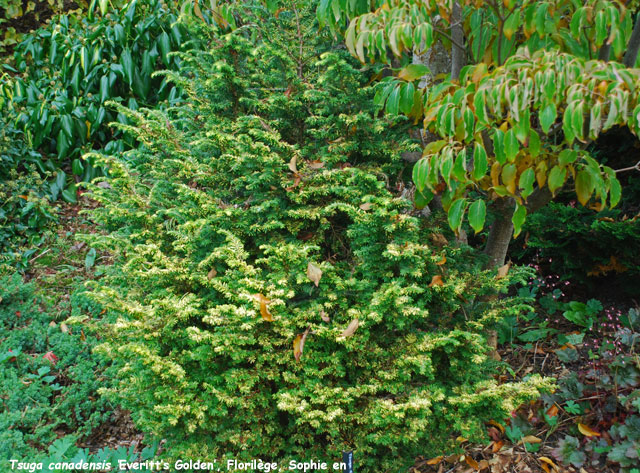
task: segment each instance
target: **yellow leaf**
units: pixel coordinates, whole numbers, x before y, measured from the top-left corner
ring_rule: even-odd
[[[267,306],[271,301],[261,294],[256,294],[254,297],[257,299],[260,305],[260,312],[263,319],[270,322],[274,321],[272,314],[269,311]]]
[[[442,455],[437,457],[427,460],[426,464],[429,465],[436,465],[442,461],[444,457]]]
[[[443,286],[444,284],[442,280],[442,276],[438,275],[434,275],[428,287],[439,286]]]
[[[350,324],[348,326],[341,334],[342,337],[348,337],[352,336],[359,325],[359,321],[356,317],[356,319],[352,320]]]
[[[445,255],[443,255],[441,259],[437,262],[435,263],[438,265],[443,265],[445,264],[447,260]]]
[[[589,427],[581,423],[578,423],[578,430],[584,435],[588,437],[597,436],[601,436],[601,434],[600,433],[593,430]]]
[[[538,460],[551,466],[555,468],[557,468],[557,467],[553,461],[547,457],[543,456],[539,456],[541,457],[538,457]]]
[[[319,286],[319,282],[322,276],[322,272],[321,269],[309,262],[308,264],[307,271],[307,275],[308,277],[315,285],[317,287]]]
[[[469,440],[461,436],[458,436],[456,439],[457,442],[462,443],[467,442],[465,441]]]
[[[487,423],[489,424],[496,427],[497,428],[504,434],[505,432],[505,427],[494,420],[491,420]]]
[[[521,441],[522,443],[526,443],[535,444],[540,443],[543,441],[541,439],[535,436],[531,435],[530,435],[522,438]]]

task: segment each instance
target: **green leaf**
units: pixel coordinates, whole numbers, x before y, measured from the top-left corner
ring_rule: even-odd
[[[101,13],[102,16],[105,16],[108,10],[108,0],[99,0],[99,6]]]
[[[121,55],[120,62],[123,68],[124,72],[125,79],[131,87],[133,79],[133,59],[131,53],[129,49],[125,49]]]
[[[563,186],[567,175],[567,169],[556,165],[551,170],[549,174],[547,184],[549,189],[553,194],[555,191]]]
[[[426,186],[430,163],[428,158],[422,158],[414,165],[413,170],[412,176],[413,180],[419,192],[425,192],[425,186]]]
[[[171,50],[170,44],[170,40],[169,35],[164,31],[158,38],[158,43],[160,48],[161,56],[162,60],[166,67],[169,67],[169,59],[168,55]]]
[[[73,137],[73,120],[71,116],[69,115],[65,115],[61,117],[61,127],[68,139],[71,140]]]
[[[595,185],[591,176],[587,171],[582,170],[577,173],[575,184],[575,188],[578,199],[580,203],[584,206],[587,204],[593,192]]]
[[[519,150],[519,145],[514,128],[509,129],[505,135],[504,144],[504,148],[506,157],[509,162],[513,162]]]
[[[410,64],[401,70],[398,76],[401,79],[407,81],[413,81],[431,73],[430,69],[426,66],[421,64]]]
[[[538,134],[534,129],[530,129],[529,134],[529,142],[528,147],[530,156],[535,159],[539,155],[541,147],[541,143],[540,138]]]
[[[484,200],[477,200],[472,203],[469,209],[468,215],[469,223],[474,230],[476,234],[481,231],[484,226],[486,215],[486,205]]]
[[[403,114],[408,115],[410,114],[414,104],[414,95],[415,89],[413,83],[408,83],[406,84],[402,84],[400,88],[400,110]]]
[[[575,133],[572,119],[573,115],[573,111],[574,105],[570,104],[565,111],[563,117],[563,131],[565,136],[565,140],[570,144],[575,140]]]
[[[519,186],[521,190],[521,196],[525,199],[533,193],[533,185],[535,181],[535,171],[531,168],[527,168],[521,175],[519,181]]]
[[[514,238],[520,234],[521,230],[526,218],[527,211],[525,205],[516,204],[516,208],[512,217],[512,221],[514,226]]]
[[[565,166],[574,162],[575,162],[578,156],[577,151],[569,149],[565,149],[559,154],[558,159],[558,161],[560,166]]]
[[[87,253],[85,259],[85,266],[86,270],[88,270],[94,266],[97,254],[95,248],[91,248]]]
[[[574,134],[578,139],[583,140],[584,136],[584,102],[580,102],[577,106],[574,107],[571,117],[571,124]]]
[[[551,126],[555,122],[557,114],[557,110],[555,104],[549,103],[540,113],[539,118],[541,127],[544,133],[548,134]]]
[[[620,182],[614,177],[609,179],[610,195],[610,207],[615,207],[619,202],[621,198],[621,193],[622,191]]]
[[[430,203],[434,196],[433,192],[428,189],[424,189],[423,192],[416,190],[414,197],[414,204],[417,209],[420,210],[426,207]]]
[[[467,200],[466,198],[459,198],[453,201],[448,211],[448,221],[450,226],[453,230],[457,232],[461,225],[465,210],[466,210]]]
[[[500,129],[496,129],[493,137],[494,147],[494,151],[496,159],[500,164],[505,164],[507,159],[505,152],[504,134]]]
[[[474,161],[473,178],[477,181],[486,175],[488,167],[487,153],[482,145],[476,142],[473,157]]]
[[[399,110],[400,96],[400,87],[396,86],[390,94],[386,106],[386,110],[388,114],[394,115],[398,115]]]

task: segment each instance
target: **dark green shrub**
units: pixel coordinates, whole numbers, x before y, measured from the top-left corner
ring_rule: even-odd
[[[126,122],[125,117],[104,106],[106,100],[114,100],[132,107],[154,105],[166,100],[178,100],[178,91],[163,79],[151,77],[154,71],[178,67],[179,59],[170,56],[170,52],[183,49],[188,39],[182,26],[178,23],[175,8],[157,0],[131,1],[120,9],[99,15],[93,1],[87,16],[57,15],[45,26],[28,35],[15,47],[11,65],[6,64],[5,69],[11,73],[0,80],[0,111],[9,116],[19,130],[24,132],[27,145],[38,154],[31,153],[29,158],[41,172],[63,170],[65,174],[58,174],[64,186],[51,195],[56,198],[59,193],[67,200],[75,201],[75,185],[77,181],[88,181],[104,172],[91,159],[83,160],[81,155],[86,151],[105,148],[110,153],[130,147],[133,143],[122,138],[121,134],[107,126],[112,121]]]
[[[500,280],[481,270],[470,249],[436,247],[428,242],[437,229],[413,215],[411,202],[398,196],[405,174],[399,154],[407,147],[403,125],[377,116],[368,74],[358,70],[344,52],[317,53],[333,46],[309,26],[314,14],[306,9],[254,21],[269,32],[251,43],[240,32],[215,39],[215,48],[183,57],[183,76],[172,75],[188,96],[187,105],[168,112],[118,109],[136,124],[128,128],[144,146],[127,154],[126,163],[103,157],[111,170],[110,188],[94,188],[94,197],[104,204],[94,215],[110,234],[93,236],[92,246],[113,252],[116,262],[108,276],[93,284],[95,297],[118,320],[105,329],[106,342],[98,350],[120,363],[119,385],[108,393],[131,412],[140,429],[168,440],[166,457],[245,460],[258,458],[286,463],[292,458],[338,460],[342,449],[354,449],[363,471],[398,471],[420,453],[429,454],[451,446],[454,436],[482,437],[483,422],[501,417],[547,384],[537,376],[520,383],[498,384],[492,377],[495,366],[488,358],[483,330],[505,314],[519,311],[519,300],[489,298],[521,277],[517,271]],[[296,34],[297,15],[303,17],[298,41],[306,50],[291,56],[277,46]]]

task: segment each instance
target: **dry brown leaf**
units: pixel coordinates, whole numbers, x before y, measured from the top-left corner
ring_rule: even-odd
[[[49,325],[49,327],[56,327],[56,323],[55,321],[51,321]],[[0,297],[0,301],[1,303],[1,299]]]
[[[483,459],[479,463],[478,461],[479,470],[483,470],[489,468],[489,464],[488,461]]]
[[[308,264],[307,271],[307,275],[309,279],[313,282],[317,288],[319,285],[320,280],[322,276],[322,273],[321,269],[309,262]]]
[[[359,325],[359,321],[357,318],[352,320],[348,326],[341,334],[342,337],[347,337],[352,336]]]
[[[325,322],[330,322],[330,317],[326,315],[325,311],[323,310],[321,310],[320,313],[321,319]]]
[[[69,331],[68,327],[65,323],[61,323],[60,326],[60,328],[61,332],[66,333],[70,332]]]
[[[427,460],[426,463],[428,465],[436,465],[442,461],[444,457],[443,455]]]
[[[80,338],[82,342],[86,341],[86,337],[84,333],[83,329],[81,329]]]
[[[367,211],[371,209],[372,208],[372,204],[368,202],[367,202],[360,205],[359,208],[365,211]]]
[[[584,435],[588,437],[597,436],[601,436],[601,434],[600,433],[595,431],[589,427],[581,423],[578,423],[578,430]]]
[[[508,273],[511,266],[511,261],[508,262],[508,263],[499,268],[497,274],[496,279],[500,279],[505,277]]]
[[[284,189],[287,191],[291,191],[297,187],[299,185],[300,185],[302,179],[300,175],[297,173],[295,173],[294,177],[294,181],[293,185],[286,188]]]
[[[522,438],[521,441],[522,443],[526,443],[535,444],[540,443],[543,441],[541,439],[535,436],[531,435],[530,435]]]
[[[443,286],[444,284],[442,280],[442,276],[440,275],[434,275],[428,287],[439,286]]]
[[[288,166],[291,171],[295,174],[297,174],[298,173],[297,168],[297,157],[295,156],[293,156],[290,161]]]
[[[556,404],[554,404],[546,411],[546,415],[551,418],[557,416],[559,410]]]
[[[504,445],[504,441],[500,440],[500,441],[493,442],[492,447],[492,453],[496,453],[501,450]]]
[[[213,279],[217,274],[217,270],[216,272],[215,268],[213,268],[208,272],[207,277],[209,280]]]
[[[435,233],[430,235],[431,240],[436,246],[443,247],[448,245],[448,241],[444,235],[440,233]]]
[[[464,460],[468,465],[476,470],[480,470],[478,462],[471,457],[466,455],[464,458]]]
[[[257,294],[253,296],[260,302],[260,312],[263,319],[270,322],[274,321],[272,314],[269,311],[267,306],[271,301],[261,294]]]
[[[297,335],[294,341],[293,346],[294,357],[298,363],[302,355],[304,349],[304,345],[310,329],[308,327],[303,334]]]
[[[324,162],[317,160],[315,160],[310,162],[309,161],[308,166],[312,169],[320,169],[324,167],[325,166]]]

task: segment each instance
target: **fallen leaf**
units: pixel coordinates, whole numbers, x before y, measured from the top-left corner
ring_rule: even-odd
[[[309,262],[308,264],[307,271],[307,275],[309,279],[313,282],[317,288],[319,285],[320,280],[322,276],[322,273],[321,269]]]
[[[322,161],[316,160],[308,163],[308,166],[312,169],[320,169],[324,167],[325,165]]]
[[[61,322],[60,327],[61,332],[66,333],[70,332],[66,324]]]
[[[496,453],[501,450],[504,445],[504,441],[500,440],[500,441],[493,442],[492,447],[492,452],[495,453]]]
[[[49,324],[49,327],[56,327],[56,325],[57,325],[55,321],[51,321]]]
[[[448,241],[444,235],[440,233],[434,233],[429,236],[432,242],[433,243],[438,246],[443,247],[448,245]]]
[[[18,359],[14,356],[12,357],[10,357],[9,360],[11,362],[16,362],[17,360]],[[10,348],[8,351],[9,353],[13,353],[13,352]]]
[[[556,464],[549,458],[544,456],[540,456],[539,458],[538,456],[538,460],[551,466],[554,468],[557,468]]]
[[[426,464],[429,465],[436,465],[442,461],[444,457],[443,455],[436,457],[429,460],[427,460]]]
[[[441,259],[442,260],[439,260],[436,264],[441,266],[445,264],[447,260],[445,255],[443,255]]]
[[[372,204],[368,202],[367,202],[365,203],[364,203],[359,206],[361,210],[367,211],[371,209],[372,208]]]
[[[457,442],[462,443],[466,442],[468,439],[461,436],[458,436],[456,439]]]
[[[490,427],[487,429],[490,437],[493,441],[498,441],[501,439],[501,435],[499,431],[499,430],[494,427]]]
[[[500,430],[504,435],[505,432],[505,427],[500,424],[494,420],[491,420],[487,423],[494,426]]]
[[[325,322],[330,322],[330,317],[326,315],[326,314],[323,309],[322,311],[321,309],[320,313],[321,319]]]
[[[43,355],[42,358],[47,360],[51,362],[54,366],[56,364],[59,359],[52,351],[49,351]]]
[[[299,362],[302,355],[304,349],[304,345],[310,329],[308,327],[303,334],[297,335],[294,341],[293,346],[294,358]]]
[[[508,262],[508,263],[499,268],[497,274],[496,279],[500,279],[505,277],[508,273],[511,266],[511,261]]]
[[[217,274],[217,272],[215,268],[213,268],[208,272],[207,277],[209,280],[213,279]]]
[[[522,438],[521,441],[522,443],[526,443],[535,444],[540,443],[543,441],[541,439],[535,436],[531,435],[530,435]]]
[[[359,325],[359,321],[357,318],[352,320],[348,326],[341,334],[342,337],[347,337],[352,336],[356,329],[357,329]]]
[[[301,176],[297,173],[295,173],[294,177],[294,181],[293,185],[286,188],[284,189],[287,191],[291,191],[297,187],[301,182]]]
[[[439,286],[443,286],[444,284],[442,280],[442,276],[440,275],[434,275],[428,287]]]
[[[263,319],[270,322],[274,321],[272,314],[269,311],[267,306],[271,301],[261,294],[257,294],[253,296],[260,302],[260,312]]]
[[[476,470],[480,470],[478,462],[471,457],[466,455],[465,454],[464,460],[468,465]]]
[[[489,464],[488,461],[483,459],[478,463],[479,467],[479,470],[483,470],[489,468]]]
[[[548,465],[544,463],[540,463],[542,464],[540,465],[542,469],[546,473],[551,473],[551,472]]]
[[[600,433],[595,431],[589,427],[581,423],[578,423],[578,430],[584,435],[588,437],[597,436],[601,436],[601,434]]]
[[[81,331],[80,337],[81,341],[86,341],[86,337],[82,328]]]
[[[290,161],[288,166],[291,171],[296,174],[298,173],[297,168],[297,157],[295,156],[293,156]]]
[[[551,418],[556,416],[557,415],[559,410],[556,404],[554,404],[546,411],[546,415]]]

